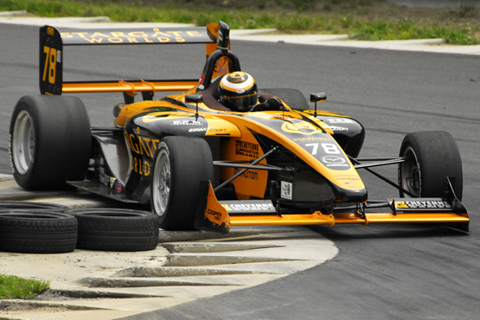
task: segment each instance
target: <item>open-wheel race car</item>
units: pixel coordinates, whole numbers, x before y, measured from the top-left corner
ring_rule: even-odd
[[[14,177],[21,187],[31,190],[60,189],[68,185],[123,202],[148,204],[159,217],[161,228],[168,230],[202,230],[227,233],[231,226],[272,225],[316,225],[394,223],[442,223],[468,231],[469,217],[462,203],[462,165],[457,145],[449,133],[440,131],[408,133],[401,146],[399,156],[358,158],[365,136],[364,127],[353,118],[317,109],[317,104],[327,98],[323,92],[310,94],[310,104],[297,89],[259,89],[249,74],[241,70],[239,59],[230,49],[229,26],[222,22],[204,27],[133,29],[70,30],[63,32],[48,25],[40,29],[40,95],[22,97],[15,106],[10,129],[10,154]],[[187,80],[63,81],[64,45],[168,44],[205,43],[207,58],[200,79]],[[126,102],[114,107],[114,125],[110,128],[91,128],[85,107],[79,98],[62,93],[122,92]],[[390,199],[371,201],[358,170],[368,170],[398,190]],[[398,182],[374,172],[371,168],[387,165],[398,166]],[[177,91],[181,93],[154,100],[154,95],[162,91]],[[136,93],[141,93],[144,101],[134,102]]]

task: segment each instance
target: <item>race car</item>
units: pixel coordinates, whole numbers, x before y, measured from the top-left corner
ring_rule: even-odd
[[[210,23],[207,27],[80,30],[60,30],[49,25],[40,28],[40,95],[21,97],[14,110],[10,130],[10,157],[14,177],[19,186],[31,190],[61,189],[70,186],[127,203],[149,204],[160,220],[160,227],[166,230],[203,230],[228,234],[231,226],[270,225],[319,225],[389,223],[441,223],[468,231],[469,215],[461,202],[463,181],[461,159],[457,145],[449,133],[441,131],[409,133],[403,141],[398,156],[358,158],[366,132],[360,122],[350,117],[318,109],[318,104],[326,99],[326,93],[310,93],[310,104],[298,89],[257,88],[252,77],[241,69],[239,59],[230,49],[230,30],[226,22]],[[161,80],[63,81],[64,45],[127,45],[138,44],[160,45],[206,43],[206,61],[201,76],[195,79]],[[114,126],[106,128],[91,127],[85,106],[79,98],[62,94],[71,93],[98,93],[102,92],[122,92],[125,102],[114,106]],[[371,200],[358,170],[367,170],[398,190],[388,200]],[[376,173],[372,167],[398,165],[398,182]],[[162,91],[179,91],[159,99],[153,97]],[[143,100],[135,102],[136,93],[141,93]]]

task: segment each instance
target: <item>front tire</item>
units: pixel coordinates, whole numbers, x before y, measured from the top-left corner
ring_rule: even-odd
[[[160,227],[167,230],[193,230],[196,210],[197,201],[199,196],[200,182],[207,180],[213,181],[214,175],[212,155],[208,144],[204,139],[191,137],[173,136],[169,137],[165,137],[160,143],[155,156],[153,169],[151,195],[152,209],[160,218]]]
[[[407,162],[400,164],[398,177],[400,186],[411,193],[415,197],[445,197],[445,193],[447,185],[447,176],[451,180],[454,191],[458,199],[461,200],[463,192],[463,184],[462,163],[458,147],[452,137],[448,132],[440,131],[428,131],[408,134],[403,140],[400,151],[400,157],[405,157]],[[404,191],[400,189],[400,197],[406,196]]]
[[[64,183],[69,180],[77,180],[82,178],[88,167],[91,149],[91,140],[90,123],[85,107],[79,98],[74,97],[54,96],[24,96],[18,102],[13,113],[10,126],[10,159],[14,177],[18,185],[28,190],[56,189],[64,187]]]

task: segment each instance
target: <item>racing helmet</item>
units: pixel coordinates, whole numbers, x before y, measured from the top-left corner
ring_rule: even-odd
[[[258,93],[255,81],[251,75],[245,72],[238,71],[225,75],[221,80],[219,86],[219,101],[233,111],[241,111],[239,112],[248,111],[253,106],[257,104]]]

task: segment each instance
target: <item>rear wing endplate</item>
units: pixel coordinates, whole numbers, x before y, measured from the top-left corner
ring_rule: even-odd
[[[41,93],[49,95],[60,95],[64,93],[93,92],[122,92],[126,95],[133,97],[137,91],[147,96],[153,96],[156,91],[182,91],[187,90],[198,84],[198,79],[178,80],[127,80],[67,82],[63,80],[64,46],[84,45],[88,46],[99,45],[128,45],[179,44],[206,44],[206,53],[207,57],[220,46],[230,45],[224,43],[223,39],[219,39],[217,44],[219,23],[211,23],[206,27],[154,28],[96,29],[68,29],[60,30],[52,26],[44,26],[40,28],[40,71],[39,76]]]

